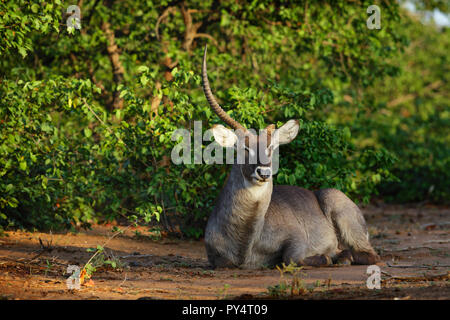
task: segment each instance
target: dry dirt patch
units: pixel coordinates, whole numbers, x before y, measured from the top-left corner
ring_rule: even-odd
[[[441,207],[389,206],[382,205],[365,208],[364,213],[369,226],[373,245],[381,256],[382,290],[370,290],[366,288],[367,266],[304,268],[300,277],[302,289],[299,295],[291,296],[289,290],[272,290],[283,281],[291,284],[292,276],[286,274],[282,280],[277,269],[246,270],[236,269],[210,269],[207,261],[203,241],[195,241],[166,239],[155,241],[135,237],[132,229],[110,240],[105,247],[105,253],[120,262],[121,266],[115,269],[108,265],[103,265],[92,275],[92,280],[78,290],[68,290],[66,283],[68,276],[66,270],[68,265],[83,266],[93,254],[86,250],[102,244],[112,235],[111,226],[97,225],[92,230],[57,234],[7,231],[0,238],[0,298],[7,299],[213,299],[233,298],[250,299],[270,298],[327,299],[450,299],[449,267],[450,263],[450,209]]]

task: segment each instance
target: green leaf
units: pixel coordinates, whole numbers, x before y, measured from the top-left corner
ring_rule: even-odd
[[[294,174],[293,174],[289,176],[289,184],[291,185],[295,185],[296,181],[296,178]]]
[[[22,160],[19,164],[19,168],[23,171],[25,171],[27,168],[27,162],[23,161]]]
[[[37,4],[32,4],[31,6],[31,10],[33,13],[37,13],[39,10],[39,5]]]
[[[25,58],[27,56],[27,52],[26,48],[22,47],[18,47],[18,50],[22,57],[23,58]]]
[[[88,128],[84,128],[84,135],[89,138],[90,137],[92,136],[92,131]]]
[[[140,77],[140,80],[143,86],[144,86],[148,83],[149,79],[148,80],[147,76],[143,75]]]
[[[148,72],[149,70],[150,69],[146,66],[139,66],[137,70],[140,74],[141,73]]]

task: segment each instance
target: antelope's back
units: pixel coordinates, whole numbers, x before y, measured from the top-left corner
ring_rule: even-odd
[[[284,236],[290,238],[291,236],[308,238],[319,231],[334,233],[331,221],[327,219],[320,206],[317,197],[313,192],[303,188],[294,186],[281,186],[274,186],[270,205],[266,214],[266,218],[265,229],[272,234],[280,233],[284,233]],[[280,232],[282,230],[285,232]]]

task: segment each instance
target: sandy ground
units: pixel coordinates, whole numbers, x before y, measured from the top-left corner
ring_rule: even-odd
[[[94,226],[92,230],[58,234],[9,231],[0,236],[0,299],[223,299],[227,298],[256,299],[450,299],[450,209],[430,206],[392,206],[380,205],[363,208],[369,228],[373,245],[381,256],[381,289],[367,289],[367,266],[338,266],[316,268],[306,267],[295,277],[288,273],[281,275],[278,269],[243,270],[239,269],[211,269],[208,264],[203,241],[165,239],[155,240],[145,236],[136,236],[135,230],[131,229],[109,240],[104,247],[104,254],[97,257],[117,262],[116,268],[100,262],[91,279],[86,281],[79,290],[67,288],[67,265],[76,265],[82,267],[94,254],[87,249],[103,245],[113,234],[111,225]],[[298,284],[292,295],[289,287],[295,279]],[[139,230],[145,235],[146,229]],[[284,291],[283,284],[289,286]]]

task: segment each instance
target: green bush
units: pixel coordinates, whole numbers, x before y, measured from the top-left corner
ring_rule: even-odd
[[[300,120],[301,130],[294,142],[280,149],[280,170],[274,182],[312,188],[335,187],[364,202],[377,192],[393,194],[399,182],[392,173],[404,178],[422,167],[407,159],[408,149],[399,135],[388,134],[398,123],[395,115],[383,130],[375,115],[368,120],[361,116],[383,102],[378,97],[379,81],[394,79],[400,71],[397,55],[407,43],[408,32],[400,31],[404,19],[396,2],[381,4],[384,27],[380,30],[366,29],[367,9],[371,2],[324,1],[320,3],[254,1],[250,4],[233,1],[193,1],[187,2],[127,1],[93,1],[82,6],[82,30],[66,29],[63,13],[69,4],[56,1],[51,4],[42,4],[38,1],[0,3],[0,32],[6,40],[0,46],[0,226],[11,228],[61,229],[124,218],[135,222],[182,233],[190,237],[201,237],[208,216],[229,169],[227,165],[176,165],[170,161],[171,150],[178,142],[171,139],[176,128],[192,128],[194,120],[201,120],[203,131],[220,122],[208,106],[202,92],[199,76],[204,43],[208,42],[208,61],[210,82],[217,97],[229,114],[248,127],[259,129],[271,123],[279,125],[292,118]],[[425,179],[439,177],[449,162],[443,150],[439,160],[421,171]],[[442,146],[441,142],[432,145],[420,144],[424,159]],[[365,128],[381,133],[374,143],[366,143]],[[424,129],[413,133],[422,139],[433,128],[423,122]],[[441,141],[440,121],[436,121],[433,130],[436,141]],[[407,166],[398,165],[390,172],[397,154]],[[422,191],[412,188],[410,199],[419,199]],[[439,200],[449,192],[439,187]],[[418,28],[418,22],[412,22],[407,28]]]
[[[92,101],[92,95],[99,90],[88,81],[66,80],[60,79],[44,84],[40,81],[12,84],[7,90],[15,94],[2,99],[4,107],[2,117],[7,120],[2,127],[2,185],[2,220],[10,226],[49,229],[68,227],[72,223],[84,226],[97,219],[111,220],[121,216],[144,223],[161,220],[168,229],[180,224],[184,234],[195,237],[201,236],[204,224],[228,170],[225,165],[176,165],[170,162],[171,149],[179,142],[170,138],[176,129],[193,125],[191,119],[204,119],[203,131],[219,121],[204,102],[201,106],[194,106],[188,93],[174,88],[200,87],[200,79],[191,72],[175,71],[173,81],[165,81],[160,90],[166,93],[172,104],[162,104],[152,111],[148,102],[124,87],[120,90],[126,106],[110,116]],[[301,124],[301,131],[296,141],[281,151],[281,169],[277,177],[277,183],[303,185],[311,188],[334,187],[368,198],[381,178],[390,176],[385,161],[390,157],[379,151],[356,150],[349,140],[349,131],[337,129],[320,122],[304,120]],[[283,100],[285,105],[275,107],[271,115],[282,120],[287,112],[292,118],[299,118],[313,107],[304,93],[288,91],[278,85],[270,86],[263,100],[269,105],[275,105],[275,100]],[[251,124],[267,125],[262,115],[255,110],[252,117],[248,106],[240,104],[242,100],[254,106],[258,98],[257,91],[232,89],[228,91],[230,103],[235,106],[236,118]],[[143,88],[154,80],[146,67],[137,79]],[[328,90],[316,93],[316,101],[326,103],[332,99]],[[364,175],[356,175],[356,167]],[[378,181],[366,178],[379,176]]]
[[[450,44],[449,28],[440,30],[432,25],[423,25],[414,17],[406,15],[402,19],[401,34],[409,39],[410,44],[401,55],[391,57],[392,61],[401,71],[394,77],[376,80],[373,85],[365,91],[361,98],[361,104],[365,107],[359,112],[344,118],[353,123],[352,130],[354,142],[361,146],[384,147],[399,159],[390,170],[397,177],[397,181],[383,182],[377,188],[385,201],[408,202],[430,201],[436,203],[448,203],[450,196],[450,173],[448,169],[450,164],[450,107],[448,93],[450,89],[448,48]],[[339,117],[349,109],[345,102],[336,109],[340,111]]]

